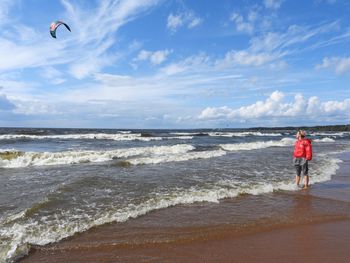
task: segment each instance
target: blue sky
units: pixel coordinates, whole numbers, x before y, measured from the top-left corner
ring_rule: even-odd
[[[238,0],[197,0],[162,0],[85,0],[0,0],[0,126],[11,127],[75,127],[98,128],[203,128],[343,124],[350,123],[350,2],[337,0],[262,0],[258,1]],[[52,38],[49,33],[50,22],[63,19],[71,28],[72,33],[60,26],[57,31],[57,39]]]

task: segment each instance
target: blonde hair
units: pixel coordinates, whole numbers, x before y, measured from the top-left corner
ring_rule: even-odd
[[[298,130],[298,134],[303,138],[306,136],[306,132],[303,130]]]

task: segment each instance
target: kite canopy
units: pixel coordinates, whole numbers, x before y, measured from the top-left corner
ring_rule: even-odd
[[[56,32],[57,28],[61,25],[64,25],[71,33],[71,30],[69,26],[65,23],[61,21],[57,21],[52,23],[51,22],[50,29],[50,33],[53,38],[56,38]]]

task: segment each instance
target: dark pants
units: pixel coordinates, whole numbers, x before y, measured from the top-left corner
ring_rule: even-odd
[[[308,176],[308,160],[307,160],[304,158],[293,158],[293,163],[295,167],[296,171],[296,175],[299,176],[300,176],[302,172],[304,176]]]

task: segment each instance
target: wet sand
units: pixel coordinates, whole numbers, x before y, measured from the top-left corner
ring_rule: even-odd
[[[107,244],[103,246],[81,248],[60,248],[59,246],[55,249],[41,249],[34,252],[27,258],[20,262],[130,262],[326,262],[333,262],[342,263],[349,262],[350,226],[350,221],[337,221],[339,222],[324,223],[305,225],[300,225],[295,227],[233,237],[228,237],[221,239],[186,243],[182,244],[150,244],[146,246],[115,247],[113,244]]]
[[[178,206],[155,211],[139,218],[129,220],[124,223],[116,223],[100,226],[57,243],[41,247],[33,247],[29,255],[24,258],[19,262],[37,263],[45,262],[204,262],[349,262],[350,250],[350,154],[340,156],[343,161],[336,175],[328,182],[314,185],[308,190],[302,190],[295,192],[281,192],[257,196],[245,195],[237,198],[224,200],[218,204],[204,203]]]

